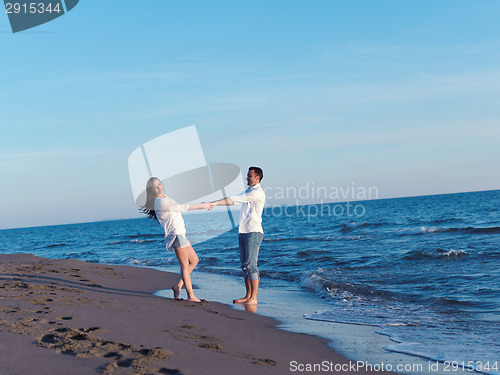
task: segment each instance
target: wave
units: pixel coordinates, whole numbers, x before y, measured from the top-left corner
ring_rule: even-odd
[[[128,257],[130,258],[127,258],[120,263],[128,265],[141,266],[150,267],[154,266],[171,265],[176,263],[176,261],[175,257],[169,258],[162,258],[154,259],[150,258],[146,259],[140,259],[132,257]]]
[[[268,238],[264,238],[263,242],[271,242],[292,241],[321,241],[319,242],[327,241],[350,240],[358,240],[368,238],[368,236],[335,236],[329,235],[331,236],[315,236],[293,237],[284,237]]]
[[[397,230],[400,234],[405,235],[419,235],[429,233],[447,233],[470,234],[500,234],[500,227],[471,227],[455,228],[437,227],[433,226],[429,227],[422,226],[417,228],[406,228]]]
[[[144,234],[130,235],[124,236],[124,238],[133,239],[137,239],[152,238],[156,238],[163,237],[163,235],[158,233],[151,234],[147,234],[148,233]]]
[[[462,301],[451,298],[441,297],[440,298],[436,300],[433,304],[433,305],[438,306],[468,306],[466,307],[473,306],[477,306],[477,303],[476,303],[469,301]]]
[[[62,256],[62,259],[74,259],[87,260],[86,257],[91,255],[95,255],[95,252],[91,250],[88,251],[78,252],[64,253],[60,256]]]
[[[222,262],[220,258],[219,257],[207,256],[209,257],[204,257],[202,258],[202,262],[204,266],[216,266],[226,262]]]
[[[371,327],[378,327],[381,325],[361,322],[352,321],[340,319],[330,318],[323,318],[316,316],[313,314],[305,314],[303,317],[308,320],[321,321],[332,323],[338,323],[350,325],[357,325]],[[399,325],[401,323],[395,323]]]
[[[158,239],[133,239],[129,240],[113,241],[111,241],[107,242],[107,245],[114,245],[123,244],[138,243],[140,244],[145,243],[149,243],[158,242]]]
[[[331,270],[324,270],[320,268],[316,271],[311,271],[303,274],[298,283],[303,287],[313,290],[320,295],[332,298],[337,300],[340,299],[345,302],[352,299],[357,299],[363,296],[370,296],[371,299],[375,296],[388,297],[393,293],[382,290],[378,290],[369,285],[364,285],[347,282],[338,281],[337,275],[341,272],[335,269]]]
[[[486,255],[489,259],[496,258],[500,258],[500,252],[496,251],[489,252],[485,251],[482,251],[478,254],[481,255]]]
[[[312,237],[284,237],[268,238],[264,238],[263,242],[272,242],[291,241],[330,241],[335,239],[335,236],[317,237],[310,236]]]
[[[424,218],[424,220],[420,217],[416,218],[412,218],[408,219],[409,224],[422,225],[439,225],[456,222],[455,223],[459,222],[463,222],[463,218],[454,217],[442,218],[434,218],[436,219],[431,218],[431,217],[426,220]]]
[[[261,277],[272,279],[284,280],[290,282],[295,282],[297,278],[297,276],[286,271],[271,271],[261,270],[260,273]]]
[[[376,228],[389,225],[389,223],[384,222],[380,223],[376,223],[362,222],[361,223],[357,222],[349,222],[349,223],[341,225],[340,230],[343,233],[348,233],[356,230],[360,228]]]
[[[464,220],[460,218],[451,217],[453,218],[445,218],[432,220],[428,222],[428,224],[435,225],[457,222],[461,222]]]
[[[444,232],[454,232],[461,233],[480,234],[500,234],[500,227],[485,227],[481,228],[473,227],[468,227],[464,228],[449,228],[444,230]]]
[[[397,229],[397,232],[402,235],[420,235],[428,233],[433,233],[443,231],[438,227],[430,227],[420,226],[422,227],[412,228]]]
[[[61,247],[67,246],[70,244],[64,243],[57,243],[55,244],[51,244],[44,247],[48,248],[52,248]]]
[[[404,255],[404,259],[410,260],[433,259],[457,259],[465,257],[470,254],[463,250],[453,250],[455,249],[447,250],[438,248],[434,251],[418,250],[413,250],[408,252]]]

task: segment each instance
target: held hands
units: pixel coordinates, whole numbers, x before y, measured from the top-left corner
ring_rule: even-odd
[[[209,202],[202,202],[201,204],[204,210],[205,209],[209,211],[212,210],[212,209],[215,205],[213,203]]]

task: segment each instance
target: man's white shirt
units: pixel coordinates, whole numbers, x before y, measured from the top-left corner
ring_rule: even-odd
[[[265,200],[265,194],[259,183],[251,187],[250,187],[244,192],[240,194],[231,196],[230,199],[236,204],[243,204],[240,212],[239,227],[239,233],[247,233],[256,232],[263,233],[262,222],[262,216]]]

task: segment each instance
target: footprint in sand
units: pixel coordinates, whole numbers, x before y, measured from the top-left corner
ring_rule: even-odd
[[[129,358],[126,359],[117,361],[117,365],[120,367],[129,367],[133,364],[134,360]]]
[[[117,352],[110,352],[103,355],[105,356],[103,357],[108,358],[115,357],[119,359],[119,358],[123,357]]]
[[[223,350],[223,346],[219,344],[211,343],[203,343],[198,346],[205,349],[207,349],[214,351],[221,351]]]
[[[41,342],[49,344],[53,344],[57,342],[58,336],[57,336],[54,334],[45,334],[40,340]]]
[[[97,330],[98,330],[101,328],[97,326],[94,327],[84,328],[80,328],[80,331],[85,332],[91,332]]]
[[[78,333],[70,337],[70,339],[79,341],[88,340],[88,336],[83,333]]]
[[[261,365],[275,366],[276,364],[275,360],[267,359],[254,358],[254,362],[253,363]]]
[[[163,374],[178,375],[182,375],[182,374],[179,370],[175,369],[171,369],[161,368],[157,370],[158,373]]]
[[[151,349],[143,347],[137,348],[133,346],[118,342],[108,340],[104,340],[92,334],[101,328],[97,326],[82,328],[77,330],[65,327],[60,327],[44,333],[37,340],[37,345],[43,347],[54,350],[62,354],[83,358],[96,357],[103,357],[112,361],[98,369],[106,373],[117,368],[130,368],[137,373],[139,369],[142,371],[147,369],[147,373],[163,373],[180,374],[175,370],[170,370],[162,367],[166,371],[160,371],[160,368],[149,368],[153,363],[157,361],[169,359],[174,353],[166,349],[159,347]],[[60,320],[69,320],[73,317],[61,317]],[[56,321],[45,321],[50,324],[56,324]]]

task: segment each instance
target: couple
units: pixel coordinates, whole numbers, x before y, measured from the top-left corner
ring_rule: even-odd
[[[205,209],[210,210],[214,207],[237,204],[243,204],[240,214],[239,225],[239,243],[241,267],[244,272],[246,292],[245,297],[232,301],[235,303],[256,304],[259,281],[259,274],[257,263],[259,248],[263,238],[262,219],[262,214],[265,201],[265,194],[260,185],[263,175],[262,169],[258,167],[250,167],[247,174],[247,181],[248,189],[241,194],[210,202],[205,202],[198,204],[179,204],[165,195],[163,186],[160,180],[155,177],[149,179],[146,186],[147,196],[147,201],[142,210],[148,217],[153,218],[162,226],[165,232],[165,243],[168,251],[175,251],[178,260],[180,265],[181,277],[178,283],[172,287],[175,299],[179,299],[179,294],[184,284],[189,301],[201,302],[193,293],[190,275],[198,263],[199,259],[190,243],[186,238],[186,230],[181,213],[190,210]]]

